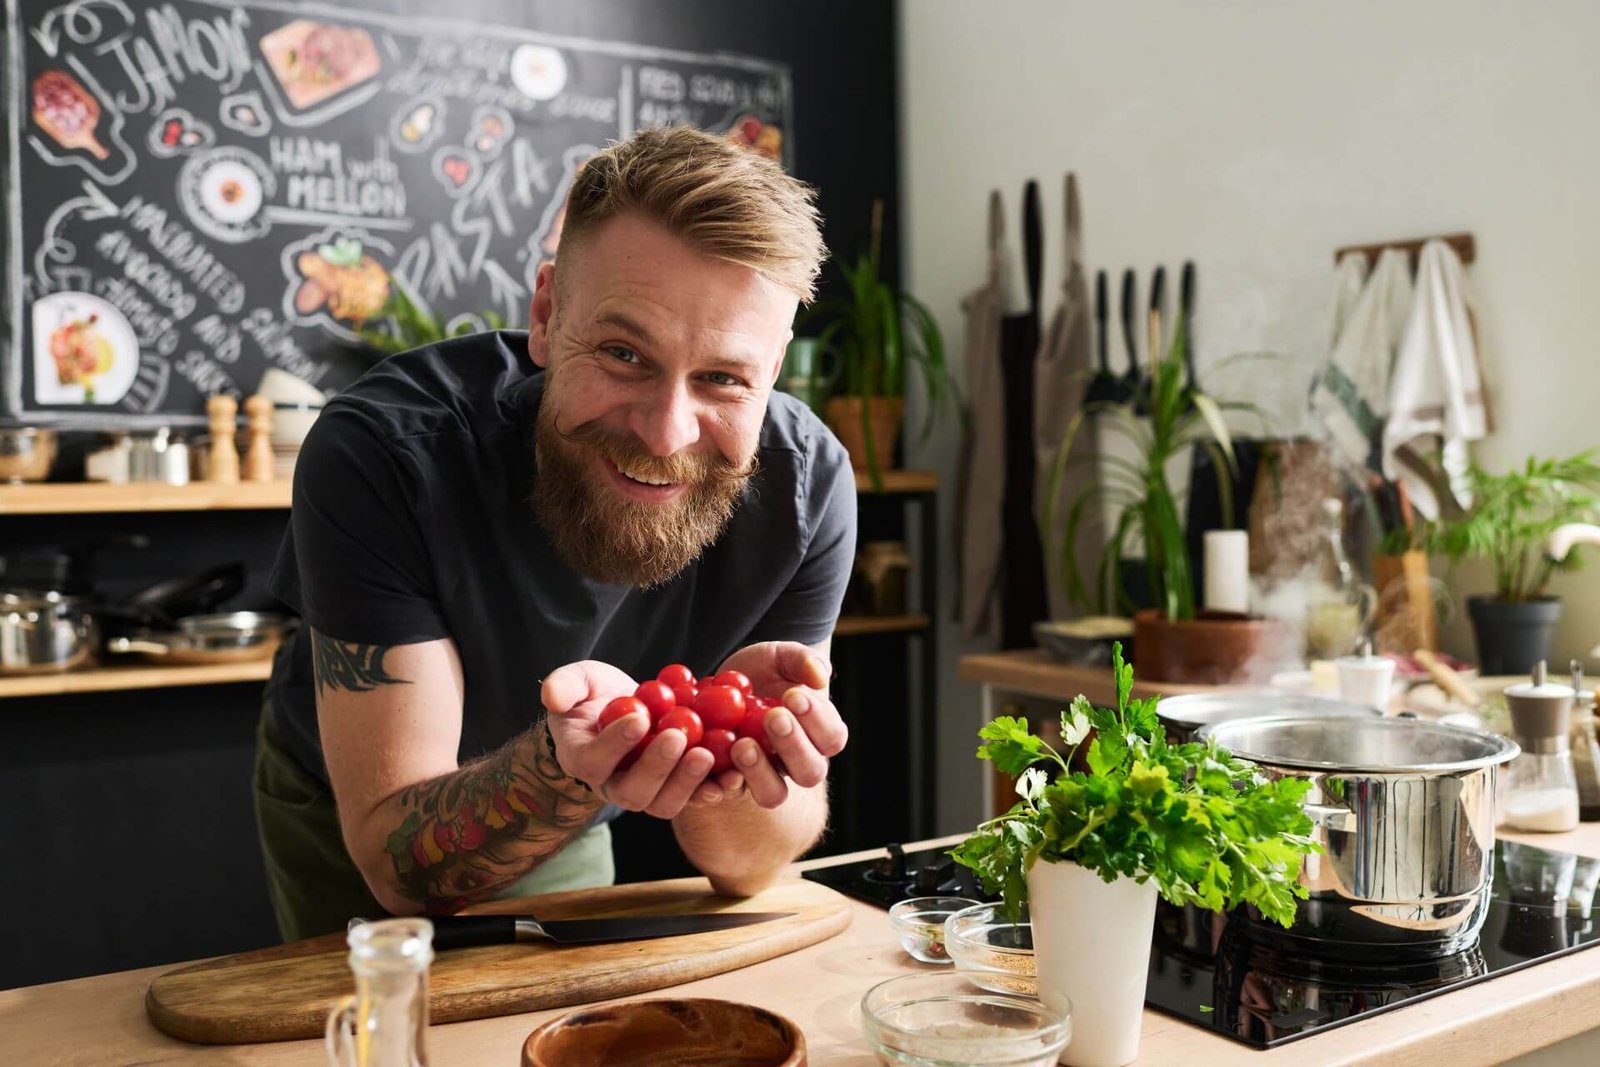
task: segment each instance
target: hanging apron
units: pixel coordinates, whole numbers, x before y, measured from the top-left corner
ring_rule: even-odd
[[[1004,387],[1005,443],[1004,494],[1001,519],[1002,538],[1001,619],[1000,647],[1006,650],[1036,646],[1032,626],[1048,617],[1047,589],[1042,544],[1035,511],[1034,369],[1041,333],[1040,298],[1043,236],[1038,183],[1030,180],[1025,188],[1023,226],[1028,303],[1025,313],[1005,316],[1001,322],[1001,364]]]
[[[964,355],[969,410],[958,472],[954,518],[954,540],[958,577],[955,611],[964,637],[971,639],[994,631],[998,621],[1001,547],[1000,526],[1005,463],[1003,432],[1004,412],[1000,357],[1001,321],[1007,296],[1003,211],[1000,193],[996,189],[990,195],[988,226],[988,269],[984,283],[964,296],[961,306],[966,317]]]
[[[1091,308],[1086,275],[1082,261],[1081,215],[1075,174],[1068,174],[1065,181],[1065,255],[1062,298],[1041,344],[1034,369],[1034,444],[1037,463],[1035,497],[1049,582],[1049,617],[1066,618],[1073,614],[1067,600],[1062,538],[1068,513],[1077,498],[1093,480],[1094,463],[1081,458],[1066,469],[1056,495],[1052,529],[1044,530],[1045,507],[1057,452],[1073,418],[1081,410],[1092,369]],[[1105,542],[1101,507],[1085,508],[1072,549],[1080,574],[1092,577]],[[1073,447],[1074,457],[1085,457],[1096,436],[1091,432],[1081,432]]]

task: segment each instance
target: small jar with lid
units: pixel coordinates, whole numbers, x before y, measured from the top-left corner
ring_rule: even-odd
[[[1523,750],[1508,768],[1506,793],[1501,822],[1504,828],[1532,832],[1563,832],[1575,829],[1579,821],[1579,797],[1569,738],[1571,712],[1574,701],[1574,689],[1547,681],[1545,662],[1537,663],[1531,681],[1507,687],[1504,691],[1511,717],[1513,738]]]

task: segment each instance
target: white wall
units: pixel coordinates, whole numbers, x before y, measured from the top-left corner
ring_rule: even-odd
[[[1479,240],[1474,276],[1499,430],[1477,453],[1493,467],[1533,454],[1562,454],[1600,443],[1600,84],[1600,4],[1582,0],[1509,4],[1480,0],[1284,3],[1273,0],[1099,0],[901,0],[902,128],[909,289],[929,303],[953,344],[961,337],[960,295],[981,281],[985,196],[992,186],[1004,191],[1015,235],[1022,183],[1033,176],[1045,185],[1047,295],[1059,288],[1060,176],[1075,169],[1082,187],[1089,269],[1138,267],[1144,285],[1154,264],[1199,264],[1199,367],[1237,350],[1271,349],[1305,360],[1314,355],[1335,246],[1469,229]],[[955,635],[949,631],[943,706],[943,828],[970,827],[981,801],[972,759],[977,692],[954,681]],[[1557,581],[1567,610],[1556,648],[1562,660],[1600,642],[1600,571]],[[953,473],[953,430],[914,461]],[[1296,392],[1303,379],[1285,365],[1279,376]]]

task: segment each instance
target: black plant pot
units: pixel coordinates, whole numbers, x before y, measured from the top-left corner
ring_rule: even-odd
[[[1482,675],[1528,674],[1539,660],[1547,659],[1555,628],[1561,612],[1561,601],[1553,596],[1528,602],[1507,602],[1484,596],[1468,597],[1468,607],[1473,626]]]

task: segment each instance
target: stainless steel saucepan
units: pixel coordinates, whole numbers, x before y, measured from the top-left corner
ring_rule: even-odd
[[[1310,891],[1289,931],[1257,922],[1252,928],[1299,951],[1320,955],[1440,956],[1462,951],[1474,942],[1487,914],[1493,873],[1495,784],[1499,766],[1518,755],[1518,745],[1499,736],[1422,719],[1280,717],[1217,723],[1199,732],[1275,777],[1296,776],[1313,782],[1304,804],[1326,853],[1305,857],[1300,876]]]
[[[13,591],[0,592],[0,674],[12,675],[60,672],[84,666],[91,662],[99,642],[99,630],[83,599],[56,592]]]
[[[1296,717],[1347,717],[1376,718],[1381,714],[1376,709],[1334,699],[1258,689],[1194,693],[1162,697],[1157,706],[1157,712],[1170,740],[1176,743],[1192,740],[1200,729],[1208,725],[1236,720],[1291,716]]]
[[[177,620],[173,630],[142,630],[127,636],[114,637],[107,642],[108,651],[119,654],[137,653],[168,663],[189,665],[266,659],[272,656],[280,640],[295,624],[295,620],[283,615],[252,612],[234,612],[187,617]]]

